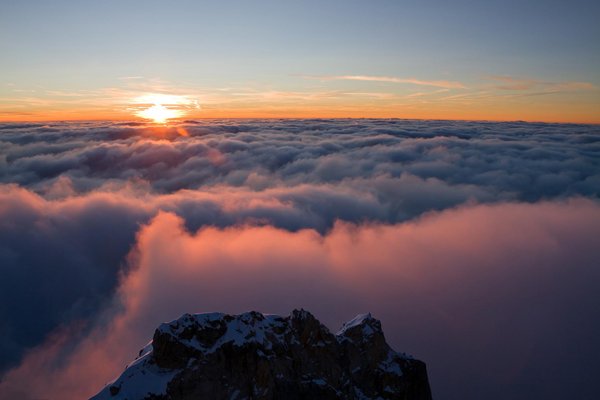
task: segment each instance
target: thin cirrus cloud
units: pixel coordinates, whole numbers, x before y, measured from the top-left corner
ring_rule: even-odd
[[[600,131],[593,125],[391,120],[315,120],[189,120],[173,126],[158,127],[138,122],[22,123],[0,124],[0,308],[0,368],[4,373],[1,394],[22,390],[16,398],[36,397],[40,388],[62,382],[82,397],[118,373],[137,346],[151,335],[156,319],[173,319],[181,312],[209,309],[235,310],[256,308],[283,313],[303,302],[300,294],[276,310],[269,309],[273,298],[295,281],[300,292],[315,289],[315,302],[305,304],[333,327],[351,314],[370,310],[381,316],[399,350],[412,352],[429,362],[435,391],[449,398],[520,398],[526,381],[529,393],[541,394],[574,379],[590,367],[585,354],[572,349],[570,364],[548,363],[528,335],[547,337],[548,347],[556,348],[558,342],[595,344],[584,335],[597,327],[571,332],[567,327],[585,323],[553,301],[566,298],[588,310],[587,284],[599,284],[591,266],[599,256],[593,242],[598,222]],[[141,286],[129,300],[123,298],[124,288],[171,269],[173,287],[191,285],[180,296],[161,295],[166,288]],[[109,359],[92,379],[93,360],[83,351],[68,352],[63,345],[65,339],[76,348],[95,343],[103,350],[116,346]],[[231,275],[246,277],[248,296],[233,297],[235,282],[217,274],[220,262]],[[518,366],[510,364],[510,352],[496,354],[488,343],[501,343],[527,355]],[[275,247],[248,249],[247,236],[262,235]],[[465,354],[483,354],[465,364],[456,363],[458,348]],[[126,305],[122,331],[112,304]],[[447,288],[433,284],[441,267],[449,279]],[[306,258],[296,257],[291,243],[306,244]],[[490,370],[483,356],[503,361],[497,370]],[[504,304],[505,293],[520,293],[518,303]],[[470,386],[459,378],[474,374],[482,384]],[[390,296],[382,299],[363,283],[368,282]],[[343,248],[353,248],[357,242],[361,250],[345,259]],[[473,343],[470,331],[482,333],[482,342]],[[440,342],[431,335],[443,331],[450,335]],[[144,245],[150,232],[160,245]],[[107,326],[114,327],[115,336],[103,337]],[[507,321],[519,327],[515,332],[504,328]],[[354,236],[358,240],[354,245],[342,244]],[[499,292],[487,293],[490,281]],[[173,298],[161,306],[155,303],[158,299]],[[129,332],[139,318],[146,322]],[[549,384],[536,370],[555,381]],[[68,386],[79,381],[84,389]],[[188,280],[178,278],[187,269]],[[462,397],[465,386],[473,392]],[[24,385],[36,376],[37,384]],[[141,315],[131,307],[139,303]],[[70,369],[50,368],[48,363]]]
[[[572,81],[558,82],[545,81],[533,79],[526,79],[507,76],[500,76],[495,75],[487,77],[494,81],[501,82],[501,84],[495,85],[494,88],[504,90],[523,91],[537,89],[546,89],[553,92],[580,91],[586,91],[599,89],[597,86],[589,82]]]
[[[429,86],[450,89],[466,89],[467,87],[462,83],[457,81],[439,80],[426,80],[411,78],[404,78],[389,76],[352,75],[332,75],[314,76],[304,75],[305,78],[323,80],[323,81],[334,80],[359,81],[392,83],[399,84],[406,84],[422,86]]]

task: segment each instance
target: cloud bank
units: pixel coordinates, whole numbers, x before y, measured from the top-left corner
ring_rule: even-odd
[[[145,181],[157,192],[204,188],[211,185],[243,186],[254,190],[280,186],[335,184],[351,185],[355,178],[399,177],[409,175],[425,180],[437,180],[449,185],[474,185],[494,197],[504,196],[511,200],[531,201],[551,197],[577,195],[598,195],[598,150],[600,146],[599,126],[549,124],[384,120],[274,120],[216,121],[192,122],[176,127],[147,127],[140,123],[24,124],[0,124],[1,136],[0,182],[17,184],[39,192],[51,190],[58,177],[69,179],[76,193],[86,192],[109,184],[120,184],[134,180]]]
[[[600,224],[600,133],[597,126],[546,124],[384,120],[190,121],[167,129],[135,123],[0,124],[0,319],[0,357],[4,371],[0,387],[0,398],[83,398],[117,375],[151,335],[156,324],[185,312],[212,310],[238,312],[253,309],[284,314],[296,307],[307,307],[332,328],[359,312],[370,311],[382,320],[391,344],[428,362],[434,393],[438,398],[563,398],[577,392],[579,399],[595,393],[592,354],[598,354],[599,317],[594,289],[599,283],[597,238]]]
[[[434,390],[440,398],[563,398],[573,392],[573,385],[585,385],[575,390],[586,399],[597,393],[598,385],[581,373],[595,370],[595,355],[599,350],[600,318],[596,290],[600,280],[596,239],[600,233],[600,205],[585,199],[565,203],[513,204],[467,207],[431,215],[409,223],[390,225],[356,225],[338,222],[325,236],[311,229],[292,232],[270,226],[206,227],[193,234],[186,230],[182,219],[171,213],[160,213],[140,231],[130,260],[132,269],[121,279],[113,307],[104,313],[95,327],[84,332],[61,331],[26,356],[21,366],[7,374],[0,388],[0,397],[83,399],[114,376],[150,337],[156,325],[186,310],[240,312],[251,308],[284,314],[294,307],[308,307],[333,328],[358,310],[369,309],[382,319],[389,340],[397,349],[410,349],[428,362]]]

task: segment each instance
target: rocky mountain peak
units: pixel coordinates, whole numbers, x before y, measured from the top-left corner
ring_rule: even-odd
[[[304,310],[295,310],[288,316],[269,315],[253,311],[237,315],[219,313],[185,314],[176,320],[161,324],[155,331],[152,342],[141,350],[138,357],[119,378],[105,387],[94,399],[155,399],[380,399],[427,400],[431,398],[425,364],[406,355],[392,350],[386,342],[380,322],[369,314],[362,314],[345,323],[335,336],[309,312]]]

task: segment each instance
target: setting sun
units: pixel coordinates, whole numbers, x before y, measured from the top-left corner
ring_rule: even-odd
[[[178,95],[158,94],[148,94],[135,98],[132,102],[137,105],[133,110],[135,115],[142,118],[151,120],[156,123],[163,124],[169,120],[181,117],[188,113],[192,109],[200,108],[198,102],[187,97]]]
[[[137,113],[136,115],[146,119],[150,119],[157,123],[165,123],[169,119],[175,118],[181,115],[181,114],[178,110],[174,110],[167,108],[160,104],[155,104],[155,105]]]

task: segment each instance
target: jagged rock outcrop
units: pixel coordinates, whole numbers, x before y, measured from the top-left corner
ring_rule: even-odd
[[[140,351],[139,356],[116,381],[106,386],[93,400],[111,400],[164,399],[180,400],[195,399],[287,399],[381,399],[430,400],[431,396],[425,364],[404,354],[393,351],[386,343],[380,322],[367,313],[347,322],[335,336],[311,314],[303,310],[295,310],[287,317],[283,317],[252,312],[236,315],[217,313],[186,315],[172,322],[161,324],[155,332],[152,342]]]

